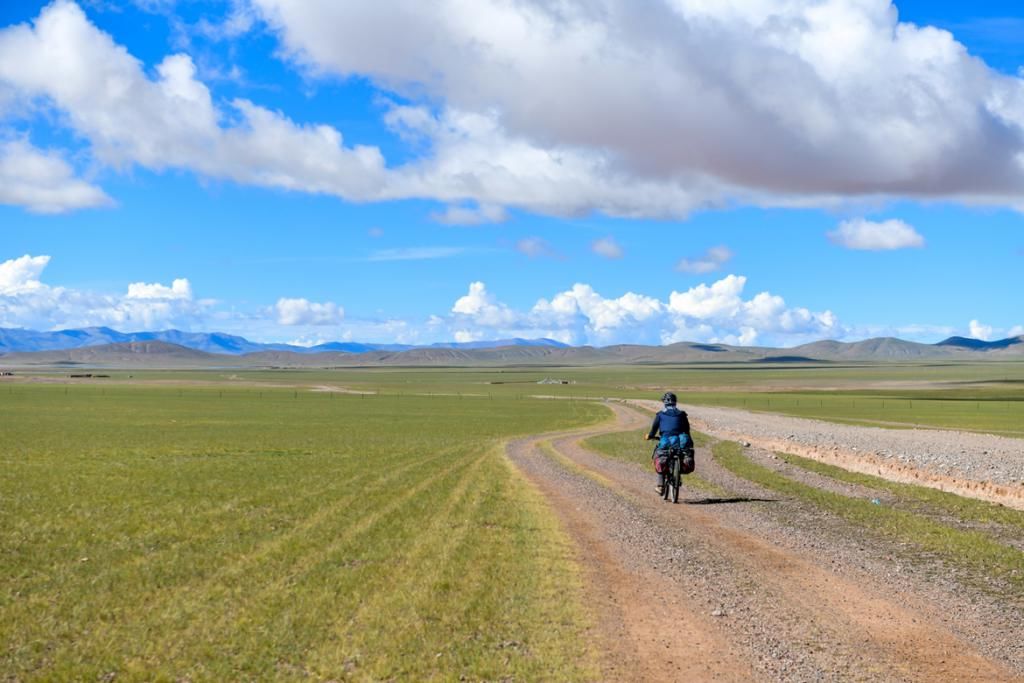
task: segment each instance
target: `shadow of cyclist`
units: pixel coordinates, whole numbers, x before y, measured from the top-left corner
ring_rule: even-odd
[[[779,499],[756,498],[746,497],[733,497],[731,498],[705,498],[697,500],[686,500],[681,502],[688,505],[704,505],[731,504],[753,502],[778,502]]]

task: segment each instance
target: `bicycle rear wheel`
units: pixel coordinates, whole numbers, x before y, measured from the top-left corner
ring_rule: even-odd
[[[681,474],[680,470],[681,464],[679,458],[675,458],[673,461],[671,473],[672,497],[672,501],[674,504],[678,503],[680,486],[681,484]]]

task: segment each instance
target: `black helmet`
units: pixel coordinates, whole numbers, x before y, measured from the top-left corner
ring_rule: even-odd
[[[677,404],[677,398],[675,394],[671,392],[666,392],[662,397],[662,401],[664,405],[668,406]]]

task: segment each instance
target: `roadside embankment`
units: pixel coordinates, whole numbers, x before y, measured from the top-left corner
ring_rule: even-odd
[[[923,485],[1024,510],[1024,440],[980,433],[925,429],[892,429],[849,425],[764,413],[756,413],[735,409],[700,406],[688,409],[694,427],[719,438],[741,441],[762,449],[792,453],[861,473],[875,475],[895,481]],[[647,407],[656,407],[654,402],[637,402]]]

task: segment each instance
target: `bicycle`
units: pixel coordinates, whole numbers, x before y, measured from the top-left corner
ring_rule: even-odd
[[[663,475],[662,496],[663,500],[668,501],[670,497],[675,505],[678,501],[682,474],[692,472],[694,467],[694,455],[693,448],[689,446],[681,448],[677,446],[673,446],[668,449],[667,457],[661,466]]]

